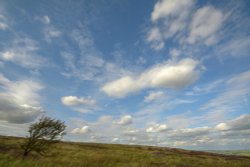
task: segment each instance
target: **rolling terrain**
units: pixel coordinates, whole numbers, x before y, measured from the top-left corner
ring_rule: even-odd
[[[41,156],[35,153],[30,154],[26,159],[22,160],[22,152],[20,145],[24,140],[24,138],[10,137],[0,136],[0,167],[29,167],[33,166],[42,167],[59,167],[63,166],[72,167],[141,167],[206,167],[214,166],[223,167],[250,167],[250,156],[227,155],[208,152],[184,150],[183,149],[167,148],[146,146],[130,145],[106,144],[89,143],[63,142],[57,143],[54,147],[50,149],[46,156]]]

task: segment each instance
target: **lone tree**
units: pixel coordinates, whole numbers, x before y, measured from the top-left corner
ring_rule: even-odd
[[[29,130],[29,137],[28,137],[26,142],[22,145],[22,149],[24,150],[23,155],[23,159],[32,151],[34,151],[40,154],[40,155],[44,155],[46,151],[50,148],[51,145],[61,140],[62,136],[66,134],[65,131],[66,126],[64,122],[47,117],[43,117],[37,122],[30,125]]]

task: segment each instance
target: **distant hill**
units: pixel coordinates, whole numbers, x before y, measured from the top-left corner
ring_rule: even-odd
[[[22,160],[22,150],[20,149],[20,145],[24,140],[24,138],[10,137],[0,136],[0,166],[3,167],[59,167],[63,166],[68,167],[250,167],[250,157],[246,156],[225,155],[208,152],[184,150],[183,149],[167,148],[145,146],[129,145],[107,144],[86,143],[66,142],[61,142],[57,144],[50,150],[46,156],[41,156],[33,152],[26,160]]]

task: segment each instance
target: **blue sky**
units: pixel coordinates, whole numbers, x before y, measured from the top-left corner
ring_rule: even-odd
[[[136,144],[176,147],[191,149],[250,149],[250,33],[250,4],[247,0],[233,1],[199,1],[191,0],[181,1],[163,0],[141,1],[118,1],[110,0],[90,1],[84,0],[80,1],[54,0],[50,1],[14,0],[0,0],[0,135],[26,136],[28,125],[45,115],[65,121],[67,128],[67,133],[65,140],[89,142]]]

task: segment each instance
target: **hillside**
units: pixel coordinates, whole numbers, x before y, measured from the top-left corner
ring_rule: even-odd
[[[0,167],[28,167],[32,166],[47,167],[58,167],[62,166],[73,167],[113,167],[175,167],[206,167],[210,166],[227,167],[250,167],[250,157],[244,156],[225,155],[205,152],[197,151],[192,151],[179,149],[142,146],[123,145],[107,144],[82,143],[68,142],[61,142],[55,145],[45,157],[33,153],[26,159],[22,161],[22,151],[20,148],[20,144],[25,140],[22,138],[0,136]]]

